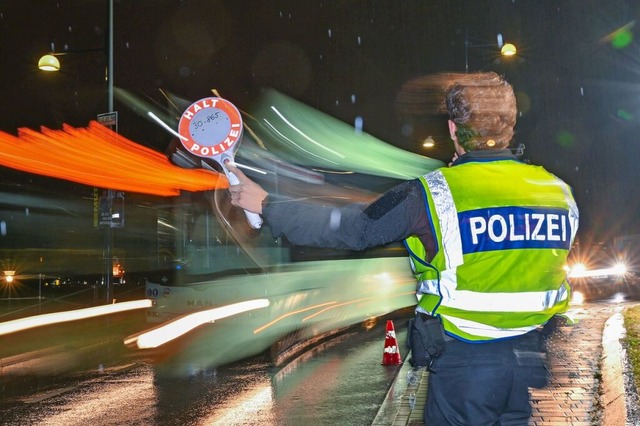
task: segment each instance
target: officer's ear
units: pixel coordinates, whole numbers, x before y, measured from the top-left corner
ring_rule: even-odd
[[[449,118],[448,123],[448,125],[451,139],[455,141],[457,141],[457,134],[456,136],[457,127],[455,123],[451,120]]]
[[[450,133],[450,136],[454,143],[455,152],[460,156],[464,154],[465,154],[466,151],[459,145],[458,140],[457,133],[456,135],[457,130],[457,126],[452,120],[448,120],[448,124]]]

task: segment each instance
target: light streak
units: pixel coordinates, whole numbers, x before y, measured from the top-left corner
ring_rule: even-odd
[[[344,306],[362,302],[366,302],[370,303],[380,299],[380,295],[375,295],[377,296],[372,296],[353,300],[344,302],[339,304],[334,302],[332,305],[325,308],[313,314],[303,318],[303,322],[313,318],[321,314],[330,310]],[[386,297],[384,299],[404,296],[409,295],[414,295],[414,292],[407,292],[403,293],[400,293]]]
[[[135,343],[141,349],[156,348],[189,332],[203,324],[215,322],[217,320],[252,310],[267,307],[269,306],[269,299],[256,299],[189,314],[149,331],[125,339],[124,343],[128,345]]]
[[[266,119],[263,120],[269,128],[270,128],[278,135],[283,139],[294,145],[297,149],[306,153],[321,160],[327,161],[333,164],[338,165],[338,163],[325,158],[310,151],[304,148],[286,136],[282,133],[271,123]]]
[[[581,278],[594,277],[614,275],[625,275],[627,271],[626,265],[621,264],[617,264],[610,268],[590,269],[585,268],[585,266],[581,264],[578,264],[573,267],[568,274],[569,278]]]
[[[257,334],[261,332],[265,329],[282,320],[290,316],[298,314],[304,312],[322,307],[328,305],[336,304],[335,300],[330,302],[324,303],[312,306],[294,311],[289,312],[254,330],[254,334]]]
[[[4,335],[37,327],[89,318],[121,312],[138,309],[147,308],[152,307],[152,301],[149,299],[142,299],[133,301],[116,303],[94,307],[75,310],[39,315],[0,323],[0,335]]]
[[[275,106],[271,106],[271,108],[282,120],[295,131],[308,141],[340,158],[346,158],[345,156],[334,150],[329,148],[310,137],[286,119],[282,113],[281,114]]]
[[[216,172],[200,169],[184,169],[171,164],[165,155],[127,139],[95,121],[90,121],[88,128],[75,128],[65,124],[62,130],[51,130],[43,127],[40,132],[25,128],[18,129],[18,137],[0,131],[0,165],[26,172],[58,178],[96,187],[163,196],[175,196],[180,194],[180,190],[195,191],[213,190],[226,188],[228,184],[226,177]]]
[[[231,164],[239,168],[241,168],[254,171],[255,172],[265,175],[269,174],[266,171],[250,166],[239,163],[235,162],[237,161],[232,161]]]
[[[187,141],[188,139],[180,134],[169,126],[152,112],[148,110],[147,114],[171,134],[179,139]]]
[[[371,301],[375,299],[377,297],[373,296],[371,297],[361,298],[330,306],[304,318],[303,322],[322,314],[323,313],[332,309],[365,301]]]

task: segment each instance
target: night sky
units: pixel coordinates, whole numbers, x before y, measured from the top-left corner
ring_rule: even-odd
[[[469,71],[492,70],[505,75],[517,92],[520,112],[515,143],[526,144],[525,158],[550,170],[573,186],[581,211],[580,238],[607,239],[619,234],[640,232],[638,178],[640,107],[640,27],[636,23],[640,10],[640,2],[629,0],[499,0],[307,1],[115,0],[114,5],[114,85],[163,108],[168,105],[163,93],[194,101],[211,95],[212,87],[241,108],[247,107],[263,87],[269,86],[350,124],[361,116],[365,131],[391,144],[446,161],[454,151],[445,137],[446,122],[432,117],[409,117],[398,108],[397,98],[404,83],[425,75],[446,71],[465,72],[465,35],[473,46],[467,50]],[[106,0],[25,1],[3,0],[0,4],[0,47],[2,108],[0,130],[14,134],[19,127],[60,129],[63,123],[81,127],[108,109],[105,76],[107,7]],[[171,140],[167,133],[116,98],[120,134],[141,144],[163,152]],[[58,73],[43,73],[36,68],[38,58],[53,49],[57,52],[95,49],[99,50],[61,56],[64,69]],[[498,58],[496,42],[498,34],[518,47],[520,55],[510,60]],[[432,135],[438,146],[431,152],[421,147],[421,140]]]

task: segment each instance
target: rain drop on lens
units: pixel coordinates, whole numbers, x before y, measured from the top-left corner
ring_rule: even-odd
[[[407,373],[407,384],[412,387],[417,385],[418,383],[418,377],[416,373],[415,369],[410,369]]]
[[[361,133],[363,129],[363,118],[359,116],[355,118],[354,125],[356,132],[357,133]]]
[[[409,398],[409,405],[411,410],[413,410],[415,406],[416,401],[416,397],[415,393],[411,393],[408,398]]]

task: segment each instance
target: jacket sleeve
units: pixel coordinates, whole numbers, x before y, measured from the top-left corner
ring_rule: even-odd
[[[285,237],[292,243],[298,245],[341,249],[360,250],[402,240],[408,236],[430,234],[423,194],[419,182],[415,180],[402,183],[385,193],[370,205],[354,204],[342,207],[289,200],[270,201],[263,209],[263,216],[275,237]]]

